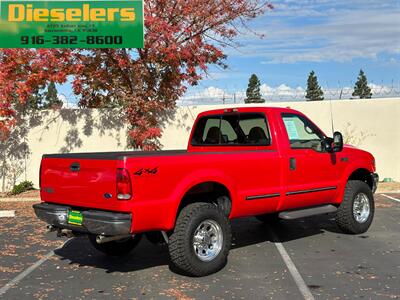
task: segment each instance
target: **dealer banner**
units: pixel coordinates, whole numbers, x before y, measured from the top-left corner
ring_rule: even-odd
[[[55,0],[51,1],[35,0],[28,1],[24,0],[0,0],[0,48],[144,48],[144,31],[143,0],[101,0],[73,1]]]

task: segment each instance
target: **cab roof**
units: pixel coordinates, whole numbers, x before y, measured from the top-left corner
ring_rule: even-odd
[[[199,117],[201,117],[209,115],[215,115],[227,113],[252,113],[250,112],[259,113],[278,113],[276,114],[285,113],[293,113],[300,114],[302,113],[298,111],[290,108],[291,107],[226,107],[228,108],[224,108],[218,109],[205,111],[199,114]]]

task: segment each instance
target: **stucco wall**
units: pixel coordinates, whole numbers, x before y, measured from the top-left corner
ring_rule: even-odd
[[[38,173],[41,157],[43,153],[113,151],[126,150],[126,127],[121,116],[116,111],[92,110],[75,111],[69,110],[60,111],[46,111],[30,118],[34,120],[27,126],[25,134],[20,134],[19,143],[25,142],[30,153],[25,161],[21,155],[14,157],[16,151],[21,151],[22,147],[13,147],[18,150],[13,151],[11,146],[9,159],[16,165],[23,169],[19,171],[17,182],[26,179],[33,181],[38,187]],[[331,105],[335,130],[339,130],[353,144],[374,154],[381,178],[388,177],[400,182],[400,99],[381,99],[377,100],[354,100],[307,102],[292,102],[268,103],[258,106],[273,106],[290,107],[301,111],[307,115],[324,130],[327,134],[331,135]],[[165,149],[185,149],[193,122],[197,114],[205,110],[219,108],[224,106],[208,106],[180,107],[163,123],[164,133],[160,141]],[[240,104],[235,107],[245,106]]]

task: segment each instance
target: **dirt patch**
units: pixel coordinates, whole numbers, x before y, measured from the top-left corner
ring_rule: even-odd
[[[375,208],[391,208],[399,206],[397,205],[399,204],[394,201],[390,200],[381,195],[377,194],[376,193],[374,198],[375,200]]]
[[[380,193],[391,192],[400,191],[400,183],[398,182],[379,182],[377,192]]]
[[[31,217],[29,218],[37,219],[34,213],[34,211],[32,207],[32,203],[28,202],[0,202],[0,210],[15,210],[16,212],[16,216],[19,217]]]
[[[375,202],[375,208],[391,208],[395,206],[393,203],[391,203],[380,201],[379,200]]]
[[[30,190],[32,191],[27,191],[19,194],[17,195],[11,195],[7,193],[0,193],[0,198],[40,198],[40,191],[38,190]]]

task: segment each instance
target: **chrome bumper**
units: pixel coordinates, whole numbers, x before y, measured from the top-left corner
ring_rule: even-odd
[[[80,210],[83,217],[82,226],[68,224],[68,212],[73,209],[68,206],[46,203],[42,203],[33,205],[36,216],[43,221],[57,228],[70,230],[82,233],[87,233],[110,236],[119,235],[130,234],[132,219],[131,214],[94,210]]]

